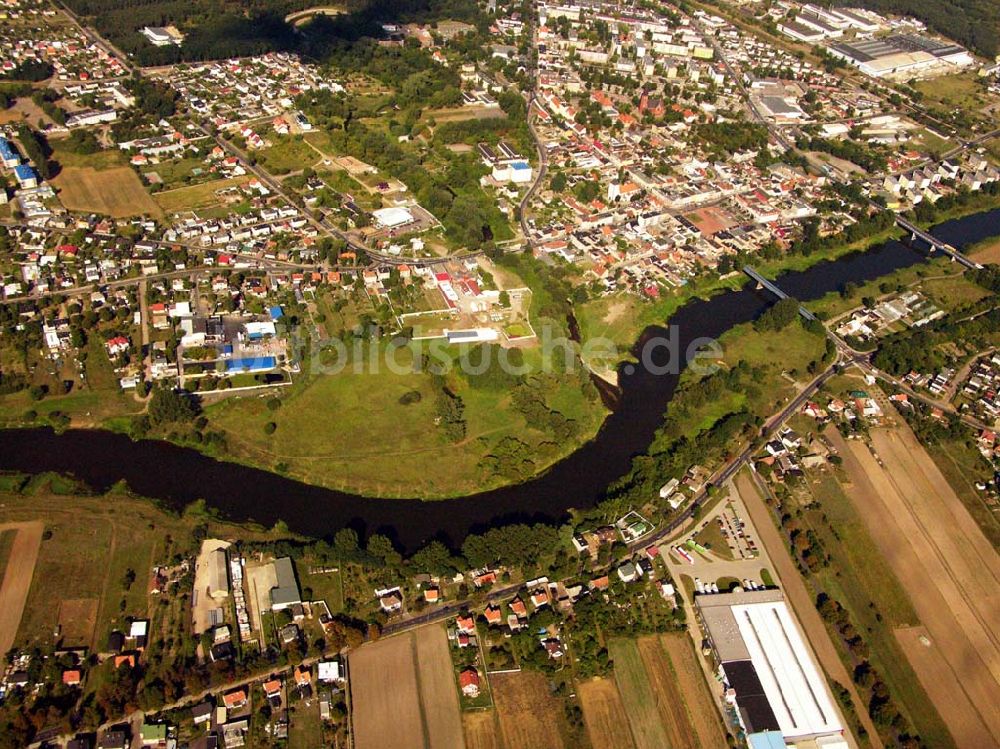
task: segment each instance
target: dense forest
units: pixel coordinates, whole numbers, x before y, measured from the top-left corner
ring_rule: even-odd
[[[977,52],[991,58],[998,54],[998,36],[1000,32],[1000,4],[995,0],[851,0],[851,2],[833,2],[827,4],[836,5],[860,6],[879,12],[909,15],[924,21],[931,29],[973,49]]]
[[[224,0],[66,0],[71,9],[88,20],[105,37],[123,51],[133,56],[140,65],[147,66],[260,54],[270,51],[299,51],[321,59],[330,49],[365,36],[380,36],[382,22],[432,21],[446,18],[474,21],[480,12],[473,0],[344,0],[338,3],[349,11],[338,18],[320,17],[298,30],[282,20],[288,13],[318,4],[312,0],[247,0],[243,3]],[[182,46],[154,47],[140,32],[144,26],[176,25],[187,36]]]

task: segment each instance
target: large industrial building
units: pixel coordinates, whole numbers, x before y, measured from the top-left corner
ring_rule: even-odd
[[[704,631],[716,659],[727,702],[733,706],[748,736],[764,734],[757,739],[760,746],[822,747],[826,749],[847,749],[843,724],[826,683],[780,590],[763,590],[696,596],[695,602]]]
[[[896,34],[886,37],[829,44],[827,48],[830,53],[856,67],[867,75],[878,78],[897,78],[906,79],[950,72],[972,65],[974,60],[967,50],[956,44],[937,40],[921,34]]]

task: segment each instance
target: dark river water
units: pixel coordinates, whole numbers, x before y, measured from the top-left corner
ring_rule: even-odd
[[[409,552],[434,537],[456,546],[466,534],[511,521],[558,521],[571,508],[589,508],[602,498],[608,486],[628,471],[631,459],[649,446],[677,384],[677,374],[658,374],[645,367],[623,366],[619,374],[620,391],[615,408],[594,439],[541,475],[525,483],[457,499],[427,501],[362,497],[308,485],[265,471],[212,459],[193,450],[158,441],[132,441],[124,435],[98,430],[71,430],[59,435],[48,429],[0,430],[0,469],[31,473],[49,471],[70,474],[101,493],[122,479],[136,493],[178,508],[200,498],[232,520],[253,520],[269,526],[281,518],[296,532],[321,537],[349,524],[363,533],[383,532]],[[776,280],[781,288],[802,301],[813,300],[850,282],[864,282],[925,260],[923,253],[894,241],[864,252],[816,265],[807,271],[786,273]],[[749,283],[743,290],[689,303],[666,322],[676,333],[681,353],[698,337],[716,338],[735,325],[753,320],[774,300],[765,292],[756,292]],[[935,226],[934,235],[957,247],[1000,234],[1000,209]],[[647,328],[636,347],[657,336],[667,336],[666,327]],[[663,346],[649,359],[653,365],[664,366],[670,355]]]

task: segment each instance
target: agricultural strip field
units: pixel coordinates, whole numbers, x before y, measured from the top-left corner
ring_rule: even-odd
[[[661,749],[678,746],[673,744],[662,721],[650,679],[642,660],[636,640],[616,639],[608,643],[609,652],[613,660],[616,679],[637,749]],[[672,734],[672,738],[676,741],[676,734]]]
[[[10,532],[16,533],[11,544],[9,555],[4,566],[2,582],[0,586],[0,654],[7,653],[14,644],[31,584],[45,525],[39,521],[6,524],[0,527],[5,537]]]
[[[389,746],[399,749],[421,749],[440,746],[464,746],[456,683],[444,629],[440,626],[431,626],[364,646],[352,653],[349,660],[355,746],[359,749],[378,749]]]
[[[489,709],[489,711],[463,712],[462,719],[464,728],[465,742],[466,749],[501,749],[502,745],[500,741],[496,712]]]
[[[561,704],[551,696],[545,676],[536,672],[523,671],[515,673],[492,674],[490,681],[500,718],[501,732],[505,749],[563,749],[565,743],[562,737],[565,732],[565,716]]]
[[[871,434],[872,446],[883,462],[881,466],[867,446],[853,441],[843,455],[845,467],[853,486],[850,492],[871,533],[909,595],[933,645],[979,713],[980,721],[970,724],[955,707],[942,681],[924,684],[959,746],[986,746],[1000,744],[1000,713],[987,707],[995,704],[1000,688],[1000,637],[994,629],[1000,607],[1000,559],[908,426],[901,425],[893,429],[875,429]],[[931,676],[925,656],[911,662],[925,681]]]
[[[694,735],[698,738],[697,746],[706,748],[727,746],[726,734],[703,672],[698,663],[693,644],[686,635],[664,635],[659,635],[659,642],[670,661],[677,687],[682,695],[687,708],[689,720],[694,729]]]
[[[150,197],[136,174],[128,166],[99,170],[89,167],[65,167],[52,182],[59,192],[59,199],[68,210],[100,213],[116,218],[144,215],[158,217],[162,215],[159,205]]]
[[[592,746],[610,749],[634,749],[635,745],[625,715],[625,710],[617,687],[613,679],[597,677],[578,684],[577,690],[583,710],[585,723]]]

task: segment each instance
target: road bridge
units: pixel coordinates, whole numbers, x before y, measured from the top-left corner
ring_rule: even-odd
[[[973,261],[965,256],[954,247],[936,238],[932,235],[916,226],[901,216],[896,216],[895,223],[911,233],[911,241],[921,240],[929,245],[932,251],[939,251],[951,257],[953,262],[957,262],[970,269],[981,269],[982,265]]]
[[[743,270],[747,275],[761,286],[769,291],[780,299],[790,298],[789,295],[768,279],[759,274],[754,268],[749,266],[744,266]],[[815,320],[817,319],[813,313],[800,304],[799,307],[799,313],[805,320]]]

